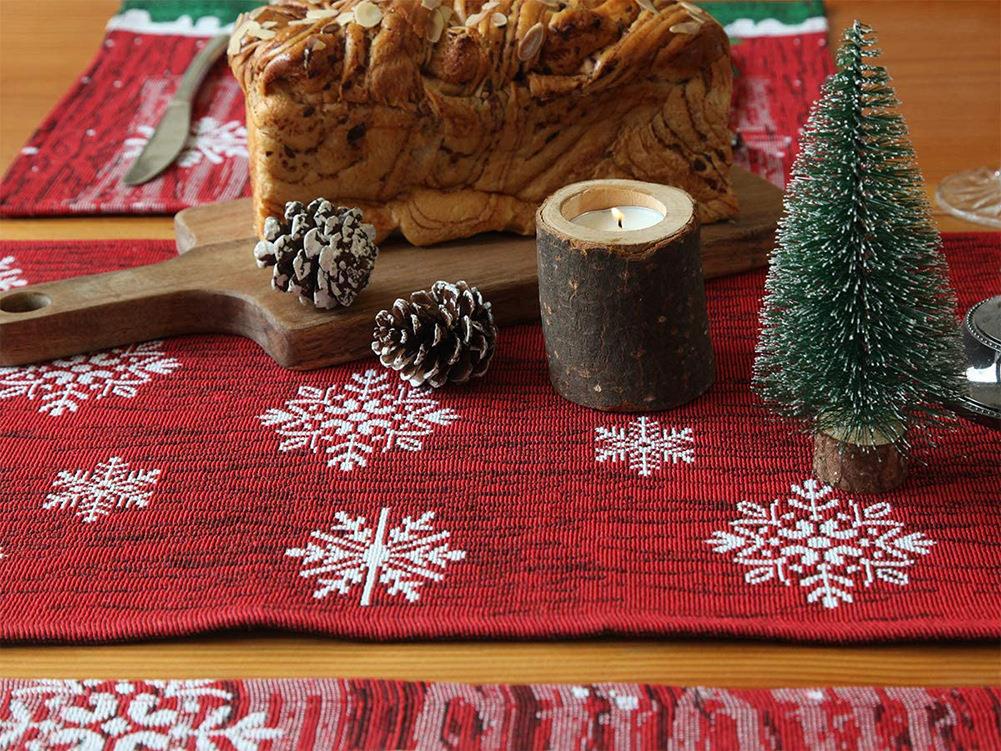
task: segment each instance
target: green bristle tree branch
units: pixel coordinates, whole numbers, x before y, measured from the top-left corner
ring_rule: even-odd
[[[960,394],[963,355],[940,237],[933,223],[913,148],[886,70],[874,62],[879,55],[872,30],[857,20],[845,33],[837,57],[838,71],[828,78],[802,134],[801,151],[794,166],[766,286],[753,380],[756,391],[780,414],[808,422],[814,432],[836,433],[850,442],[863,445],[891,440],[907,446],[906,432],[926,428],[949,414],[945,405]]]

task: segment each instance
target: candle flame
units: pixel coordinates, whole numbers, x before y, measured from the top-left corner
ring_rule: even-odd
[[[622,224],[625,217],[624,213],[617,207],[611,207],[610,211],[613,217],[617,222],[619,228],[622,228]]]

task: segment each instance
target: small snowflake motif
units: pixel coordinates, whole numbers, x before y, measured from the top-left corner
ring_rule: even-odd
[[[221,164],[226,158],[239,157],[248,158],[246,128],[238,121],[221,122],[212,117],[203,117],[193,123],[184,147],[179,156],[176,163],[178,167],[186,169],[198,165],[204,160],[216,165]],[[138,157],[154,133],[155,128],[145,125],[140,125],[135,128],[139,135],[126,139],[124,143],[125,151],[123,156],[127,159]]]
[[[917,556],[927,555],[935,542],[919,532],[904,533],[904,524],[891,518],[892,507],[885,502],[867,506],[850,499],[842,500],[832,496],[833,488],[808,478],[801,486],[793,484],[791,497],[774,499],[768,507],[746,501],[738,503],[737,509],[744,516],[729,523],[729,529],[716,531],[706,542],[719,554],[732,554],[734,562],[749,569],[745,574],[745,582],[754,585],[775,580],[787,586],[797,585],[807,590],[806,601],[830,609],[853,602],[857,584],[869,589],[877,580],[900,586],[910,583],[906,569],[913,565]]]
[[[25,286],[28,282],[21,276],[22,272],[21,269],[14,266],[15,260],[13,256],[0,257],[0,292],[4,291],[8,291],[17,287]]]
[[[595,461],[628,462],[629,469],[635,471],[641,476],[648,476],[661,469],[666,462],[677,463],[694,463],[693,437],[691,429],[662,428],[657,421],[642,416],[625,426],[596,427]]]
[[[450,548],[448,531],[434,532],[432,524],[434,512],[426,512],[416,519],[404,516],[399,526],[389,527],[390,508],[381,509],[375,529],[369,526],[365,517],[353,517],[342,511],[335,514],[336,524],[329,531],[315,530],[306,548],[288,548],[285,555],[302,559],[300,576],[317,578],[313,597],[320,600],[332,593],[345,596],[361,584],[360,606],[370,606],[376,585],[381,585],[389,596],[402,595],[408,604],[420,600],[419,588],[427,581],[441,582],[448,563],[465,559],[466,551]]]
[[[274,426],[281,439],[278,450],[287,452],[304,449],[316,454],[322,448],[327,457],[327,465],[347,472],[367,465],[370,457],[381,445],[381,453],[396,449],[414,452],[423,450],[422,438],[431,434],[437,426],[447,426],[459,417],[453,410],[440,406],[426,388],[414,388],[390,379],[388,373],[369,369],[352,375],[349,384],[324,388],[302,385],[298,390],[298,399],[286,401],[284,409],[272,408],[258,417],[264,426]]]
[[[178,360],[167,356],[161,351],[162,341],[153,341],[97,353],[56,360],[44,364],[19,367],[0,367],[0,399],[23,397],[29,401],[39,401],[39,413],[54,417],[76,412],[82,402],[110,397],[135,398],[141,386],[150,382],[156,376],[170,374],[180,366]]]
[[[100,463],[92,470],[60,471],[43,505],[45,509],[73,509],[83,523],[92,523],[116,510],[147,507],[153,492],[153,487],[160,477],[160,470],[130,469],[130,465],[119,457],[112,457],[105,462]]]
[[[155,681],[39,680],[11,692],[6,716],[0,715],[0,748],[19,748],[28,751],[69,748],[90,751],[105,749],[197,749],[201,751],[257,751],[262,743],[283,737],[283,729],[268,726],[265,711],[243,713],[246,700],[241,701],[221,684],[208,681]]]

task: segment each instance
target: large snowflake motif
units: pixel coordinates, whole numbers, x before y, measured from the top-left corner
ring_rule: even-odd
[[[44,364],[19,367],[0,367],[0,399],[20,397],[40,402],[39,412],[54,417],[77,411],[81,403],[89,399],[98,400],[111,396],[134,398],[140,387],[152,380],[154,376],[171,374],[181,363],[161,352],[161,341],[153,341],[97,353],[56,360]]]
[[[225,158],[238,157],[248,157],[246,128],[238,121],[221,122],[212,117],[202,117],[192,124],[188,137],[176,163],[179,168],[188,168],[198,165],[204,160],[217,165],[223,163]],[[125,151],[123,156],[127,159],[138,157],[154,133],[155,128],[145,125],[140,125],[135,128],[139,135],[125,139]]]
[[[18,287],[25,286],[27,282],[20,276],[22,272],[21,269],[14,267],[15,260],[13,256],[0,257],[0,291],[7,291]]]
[[[618,462],[627,461],[629,469],[636,471],[642,476],[650,476],[653,472],[661,469],[665,462],[678,463],[694,463],[693,437],[691,429],[662,428],[657,421],[642,416],[625,426],[596,427],[595,458],[597,462]]]
[[[115,509],[142,508],[147,506],[160,473],[158,469],[146,470],[138,469],[130,470],[130,465],[119,457],[112,457],[105,462],[100,463],[92,470],[60,471],[43,505],[45,509],[73,509],[84,523],[92,523],[109,514]]]
[[[436,426],[447,426],[459,417],[453,410],[440,406],[425,388],[413,388],[398,382],[394,385],[389,379],[389,374],[369,369],[361,373],[354,373],[347,384],[323,388],[302,385],[298,390],[298,399],[286,401],[284,409],[272,408],[258,417],[264,425],[273,426],[281,437],[279,450],[285,452],[305,448],[315,454],[322,448],[328,456],[327,465],[343,471],[350,471],[358,467],[364,467],[380,443],[382,453],[395,449],[418,451],[423,448],[422,438],[431,434]]]
[[[892,507],[884,502],[865,506],[851,499],[842,500],[832,496],[833,488],[808,478],[802,485],[791,485],[792,496],[773,500],[768,507],[745,501],[737,505],[742,517],[730,522],[728,530],[718,530],[706,541],[718,553],[733,554],[733,562],[749,568],[744,577],[748,584],[760,584],[774,579],[788,586],[797,585],[807,590],[806,601],[832,609],[854,601],[853,594],[858,584],[868,588],[878,580],[900,586],[909,582],[907,569],[915,563],[915,556],[928,554],[934,541],[919,532],[904,534],[904,524],[891,518]]]
[[[265,712],[251,712],[241,716],[235,697],[221,685],[207,681],[40,681],[13,691],[6,713],[0,712],[0,748],[20,748],[26,751],[43,751],[56,748],[70,748],[88,751],[107,749],[197,749],[201,751],[256,751],[262,742],[281,738],[283,729],[267,726]]]
[[[399,526],[389,527],[389,507],[381,509],[375,529],[369,526],[365,517],[353,517],[342,511],[335,514],[336,524],[329,531],[315,530],[305,548],[288,548],[285,555],[302,559],[300,576],[317,578],[314,598],[321,599],[332,593],[347,595],[354,588],[361,585],[360,606],[370,606],[375,585],[380,584],[390,596],[402,595],[409,604],[420,600],[419,588],[427,581],[441,581],[448,562],[464,560],[466,551],[450,548],[448,531],[435,532],[431,524],[434,512],[426,512],[416,519],[405,516]]]

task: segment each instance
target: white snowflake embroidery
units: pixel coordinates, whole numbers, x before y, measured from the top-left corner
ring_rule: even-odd
[[[806,601],[832,609],[854,601],[852,592],[859,583],[868,589],[878,580],[900,586],[909,584],[907,568],[915,564],[915,556],[928,554],[934,542],[918,531],[903,535],[904,524],[890,518],[891,506],[884,502],[865,506],[851,499],[842,500],[832,496],[833,488],[808,478],[802,485],[791,485],[791,497],[774,499],[768,508],[752,502],[740,502],[737,507],[743,517],[730,522],[728,530],[718,530],[706,541],[718,554],[734,553],[733,562],[749,568],[744,577],[749,584],[759,584],[775,579],[788,587],[795,584],[808,590]]]
[[[642,416],[625,426],[596,427],[595,461],[600,462],[617,462],[628,461],[628,467],[642,476],[648,476],[662,468],[665,462],[678,463],[694,463],[693,437],[691,429],[662,428],[657,421]]]
[[[202,751],[257,751],[262,742],[281,738],[283,729],[268,726],[265,712],[251,712],[241,716],[234,696],[219,684],[203,681],[77,681],[45,680],[12,691],[7,717],[0,717],[0,748],[22,748],[28,751],[42,751],[53,748],[71,748],[83,751],[99,751],[103,749],[198,749]]]
[[[240,157],[248,157],[246,128],[238,121],[221,122],[212,117],[203,117],[192,124],[188,137],[176,163],[179,168],[188,168],[198,165],[204,160],[216,165],[222,164],[225,158]],[[123,156],[127,159],[138,157],[154,133],[154,127],[139,124],[136,128],[138,135],[124,140],[125,150]]]
[[[350,471],[366,465],[380,442],[382,453],[397,449],[415,452],[423,449],[422,438],[431,434],[436,426],[447,426],[459,417],[453,410],[440,406],[425,388],[412,388],[404,384],[391,382],[388,374],[369,369],[352,375],[350,383],[324,388],[302,385],[297,391],[300,398],[287,401],[284,409],[271,408],[257,418],[266,426],[276,426],[276,432],[282,437],[278,450],[286,452],[304,448],[315,454],[322,448],[328,456],[327,465],[343,471]]]
[[[81,403],[90,399],[99,400],[111,396],[134,398],[140,387],[152,380],[154,376],[170,374],[180,366],[178,360],[167,356],[161,351],[162,341],[153,341],[86,355],[79,355],[42,364],[19,367],[0,367],[0,399],[23,397],[30,401],[40,401],[39,412],[54,417],[76,412]]]
[[[27,284],[26,280],[21,277],[22,272],[20,268],[14,267],[15,259],[12,255],[0,258],[0,291],[7,291]]]
[[[119,457],[112,457],[105,462],[101,462],[92,470],[60,471],[43,505],[45,509],[73,509],[84,523],[93,523],[117,509],[143,508],[147,506],[160,475],[160,470],[130,469],[130,465]]]
[[[345,596],[358,585],[362,585],[360,606],[370,606],[376,583],[383,586],[389,596],[402,595],[409,604],[420,600],[419,588],[427,581],[441,582],[448,563],[465,559],[465,551],[451,548],[447,541],[450,536],[448,531],[434,532],[431,523],[435,516],[433,512],[426,512],[416,519],[406,515],[398,526],[387,529],[390,509],[383,507],[375,529],[369,526],[365,517],[353,517],[342,511],[335,514],[336,523],[330,532],[314,530],[306,548],[288,548],[285,555],[302,559],[300,577],[317,577],[317,586],[312,597],[321,599],[332,593]]]

